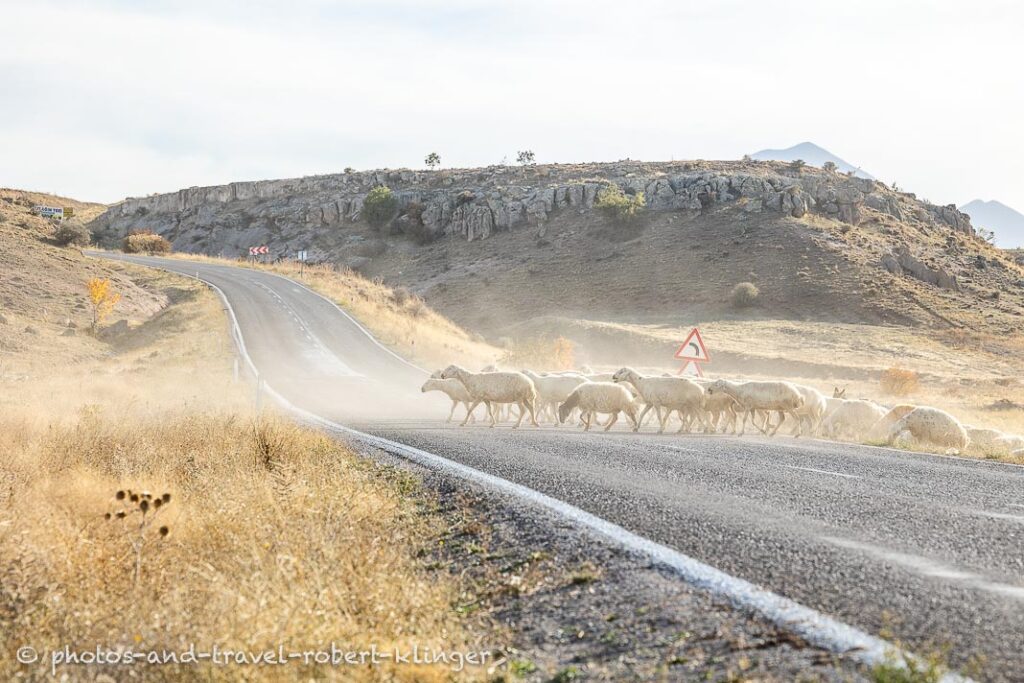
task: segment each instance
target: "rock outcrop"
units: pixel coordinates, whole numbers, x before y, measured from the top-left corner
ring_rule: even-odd
[[[872,180],[770,162],[696,162],[644,163],[627,161],[617,163],[464,169],[435,171],[382,170],[290,179],[232,183],[224,186],[186,188],[177,192],[123,200],[94,221],[90,227],[100,239],[112,242],[134,228],[150,228],[171,240],[177,250],[235,256],[254,244],[267,244],[279,256],[300,248],[311,250],[314,256],[327,257],[321,237],[360,221],[363,202],[369,190],[381,184],[392,189],[401,208],[389,232],[414,234],[423,241],[448,236],[474,241],[486,239],[497,232],[533,227],[543,236],[547,220],[561,211],[591,212],[602,188],[615,184],[631,195],[642,193],[650,212],[704,212],[718,205],[735,204],[747,213],[769,212],[799,218],[812,213],[854,225],[860,224],[866,207],[899,220],[915,220],[936,228],[972,234],[969,218],[952,206],[933,206]]]

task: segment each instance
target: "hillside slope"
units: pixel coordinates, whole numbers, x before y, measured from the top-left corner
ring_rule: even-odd
[[[274,258],[288,258],[306,248],[315,260],[346,265],[411,289],[458,323],[494,335],[528,317],[546,314],[632,322],[757,318],[969,328],[1001,333],[1019,330],[1024,309],[1024,272],[1001,252],[975,237],[968,217],[951,206],[931,205],[874,181],[807,168],[800,172],[778,162],[613,163],[435,171],[386,170],[181,190],[176,193],[124,200],[91,224],[101,239],[113,243],[132,228],[150,228],[170,238],[178,251],[241,256],[250,245],[267,244]],[[629,193],[644,192],[647,211],[637,225],[622,227],[593,207],[599,191],[614,183]],[[399,203],[394,219],[381,230],[372,229],[361,214],[365,195],[378,184],[391,187]],[[743,280],[755,283],[762,293],[755,308],[734,310],[728,292]]]
[[[86,258],[78,248],[58,247],[49,241],[56,225],[31,213],[31,207],[40,204],[72,206],[78,215],[87,220],[105,211],[106,206],[18,190],[0,189],[0,349],[0,378],[9,373],[19,374],[52,364],[56,360],[63,362],[101,356],[108,351],[107,344],[84,333],[91,321],[86,286],[87,280],[94,277],[110,278],[122,298],[113,311],[109,321],[139,321],[147,319],[165,307],[176,289],[156,285],[144,286],[148,282],[155,283],[159,276],[146,271]]]

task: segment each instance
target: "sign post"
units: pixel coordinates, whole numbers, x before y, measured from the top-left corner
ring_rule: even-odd
[[[699,377],[703,377],[702,363],[711,363],[711,358],[698,329],[694,327],[674,354],[675,358],[685,362],[678,374]]]
[[[304,264],[307,259],[307,250],[300,250],[296,252],[296,257],[300,264],[300,277],[302,277],[304,273]]]

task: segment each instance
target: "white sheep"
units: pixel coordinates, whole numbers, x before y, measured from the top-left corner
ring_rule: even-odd
[[[983,453],[998,451],[1003,444],[1000,440],[1008,435],[998,430],[985,428],[977,428],[965,425],[970,444],[971,450]]]
[[[860,440],[868,437],[874,427],[887,413],[885,408],[871,401],[856,399],[834,399],[842,402],[827,415],[822,425],[822,433],[830,439],[849,438],[855,440]]]
[[[898,404],[887,411],[870,429],[866,438],[872,441],[878,441],[886,439],[892,425],[914,410],[917,406],[909,404]]]
[[[1005,435],[993,441],[993,446],[996,451],[1001,452],[1007,452],[1012,453],[1018,450],[1024,449],[1024,437],[1010,434]]]
[[[696,418],[707,431],[708,425],[704,415],[704,389],[690,379],[679,377],[651,377],[641,375],[631,368],[625,367],[614,373],[613,381],[617,383],[627,382],[635,388],[641,400],[646,404],[635,427],[635,431],[639,429],[639,425],[649,410],[654,407],[659,414],[660,427],[658,433],[663,433],[670,413],[677,410],[683,423],[679,431],[687,427],[690,419]],[[656,409],[666,409],[664,416],[660,415],[661,411]]]
[[[536,399],[536,390],[531,380],[520,372],[500,372],[474,373],[453,364],[444,370],[441,375],[442,379],[458,379],[470,393],[473,402],[470,410],[470,414],[482,401],[486,406],[493,428],[496,423],[491,404],[516,404],[519,409],[519,416],[513,428],[519,427],[528,410],[532,425],[538,426],[535,413]],[[468,418],[468,414],[461,424],[466,425]]]
[[[804,433],[806,428],[806,433],[813,435],[817,433],[823,420],[828,406],[826,396],[818,390],[808,386],[799,384],[793,384],[804,400],[803,405],[795,411],[794,415],[798,418],[798,423],[794,429],[793,434],[798,436]]]
[[[620,412],[624,412],[635,428],[638,423],[636,413],[637,405],[631,393],[623,386],[608,382],[586,382],[576,387],[558,409],[559,422],[564,423],[574,409],[580,409],[583,418],[584,430],[588,432],[597,414],[611,414],[610,418],[603,430],[608,431],[616,422]]]
[[[719,393],[728,394],[737,401],[743,413],[743,419],[739,435],[744,434],[747,420],[753,417],[755,411],[776,412],[779,417],[779,422],[771,431],[767,432],[769,420],[765,418],[765,429],[752,420],[755,427],[771,436],[775,434],[784,422],[787,414],[798,420],[796,413],[804,404],[804,399],[800,392],[790,382],[776,381],[754,381],[742,382],[719,379],[708,385],[704,391],[712,396]]]
[[[914,442],[934,445],[958,452],[964,451],[969,443],[968,434],[958,420],[948,413],[937,408],[925,407],[917,407],[895,423],[890,428],[887,440],[888,444]]]
[[[588,380],[579,375],[540,375],[525,369],[521,372],[532,380],[537,391],[538,410],[543,414],[550,413],[553,420],[557,419],[555,413],[557,406],[565,401],[575,388]]]
[[[443,379],[432,377],[421,386],[421,392],[425,393],[429,391],[439,391],[446,394],[452,401],[452,405],[451,410],[446,422],[451,422],[456,409],[460,404],[464,405],[467,411],[467,416],[471,421],[475,421],[475,417],[469,411],[472,401],[472,397],[464,385],[458,379]]]

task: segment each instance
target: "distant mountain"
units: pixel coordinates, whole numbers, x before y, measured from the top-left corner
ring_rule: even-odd
[[[960,207],[961,211],[970,215],[972,225],[976,228],[980,227],[993,231],[995,235],[995,244],[1002,248],[1024,248],[1024,215],[1010,207],[994,200],[988,201],[976,199]]]
[[[770,160],[787,162],[801,159],[811,166],[821,167],[827,160],[835,163],[839,171],[845,173],[854,171],[856,176],[864,178],[873,179],[871,175],[852,165],[828,151],[810,142],[804,142],[786,149],[767,149],[759,151],[750,155],[751,159],[766,161]]]

